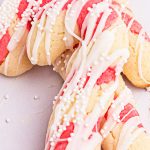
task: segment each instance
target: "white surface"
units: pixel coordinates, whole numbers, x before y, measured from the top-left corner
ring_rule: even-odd
[[[36,67],[29,72],[17,78],[7,78],[0,75],[0,150],[43,150],[46,131],[47,129],[47,125],[49,118],[51,110],[53,97],[57,94],[62,84],[61,78],[48,67],[40,68]],[[150,106],[150,94],[144,90],[139,89],[132,87],[132,90],[135,96],[137,103],[137,108],[140,110],[141,118],[146,128],[150,130],[150,114],[148,109]],[[146,0],[132,0],[133,7],[136,13],[136,17],[140,19],[145,27],[149,32],[150,20],[149,15],[146,13],[149,11],[150,1]],[[39,96],[38,100],[34,100],[34,96]],[[9,99],[5,99],[6,96]],[[128,84],[130,87],[132,85]]]

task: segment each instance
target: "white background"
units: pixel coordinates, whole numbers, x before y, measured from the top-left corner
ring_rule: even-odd
[[[43,150],[46,131],[51,109],[53,97],[57,94],[62,84],[63,83],[61,79],[57,74],[52,71],[52,68],[48,67],[41,68],[39,67],[35,67],[31,71],[19,77],[15,78],[7,78],[0,75],[0,150]],[[141,115],[141,118],[146,128],[150,131],[150,110],[149,112],[150,104],[150,94],[144,90],[139,89],[132,87],[133,92],[137,103],[137,107]],[[146,29],[150,34],[150,21],[149,12],[150,1],[146,0],[132,0],[132,5],[135,11],[136,16],[142,23]],[[34,96],[38,96],[38,100],[34,100]],[[127,85],[131,86],[130,84]]]

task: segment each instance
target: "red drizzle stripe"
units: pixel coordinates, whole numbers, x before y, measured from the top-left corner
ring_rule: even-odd
[[[69,126],[67,126],[67,127],[65,131],[64,131],[60,137],[60,139],[66,139],[70,137],[72,132],[74,131],[74,124],[72,123],[71,122]],[[68,143],[67,139],[66,141],[58,142],[56,145],[54,150],[65,150],[68,144]]]
[[[121,122],[126,123],[131,118],[136,116],[139,116],[138,112],[135,109],[133,109],[134,108],[132,104],[129,103],[129,104],[128,104],[124,107],[124,110],[121,111],[121,113],[120,113],[120,120],[121,120]],[[125,115],[127,115],[127,116],[124,118]],[[129,113],[130,110],[131,112]],[[133,111],[131,111],[133,109]],[[129,114],[128,113],[129,113]],[[128,114],[128,115],[127,114]],[[124,119],[123,118],[124,118]],[[123,119],[123,120],[122,120]]]
[[[107,20],[104,28],[103,31],[109,28],[115,21],[118,17],[118,16],[117,12],[112,9],[112,12],[109,16]]]
[[[66,4],[64,6],[62,10],[67,10],[68,4],[72,4],[70,3],[74,0],[68,0]]]
[[[110,82],[115,80],[116,76],[115,75],[115,68],[113,68],[109,67],[103,74],[102,72],[102,75],[97,79],[96,84],[99,85],[106,83],[106,84]],[[84,88],[89,80],[90,78],[91,77],[87,76],[85,83],[83,87]]]
[[[39,6],[42,7],[48,3],[52,1],[53,0],[42,0],[42,4]]]
[[[136,20],[135,19],[130,29],[131,32],[135,34],[139,34],[142,28],[143,28],[141,24]],[[133,20],[133,17],[132,17],[128,14],[125,12],[123,12],[122,15],[122,19],[126,25],[127,27],[128,25],[132,18]],[[149,43],[150,42],[150,38],[146,32],[145,35],[145,41],[146,39]],[[114,1],[113,0],[112,4],[118,6],[120,9],[121,5],[120,4]],[[127,8],[130,12],[131,10],[130,9],[126,7],[126,10]]]
[[[143,127],[142,123],[138,125],[138,128],[143,128]]]
[[[109,15],[107,19],[103,30],[101,31],[104,31],[108,29],[115,21],[118,17],[117,13],[115,13],[117,12],[112,9],[112,13]],[[105,13],[101,13],[98,19],[97,20],[96,25],[93,31],[92,36],[93,36],[96,31],[97,27],[100,22],[102,17],[104,14]]]
[[[8,30],[5,35],[0,39],[0,63],[1,65],[7,56],[9,52],[8,51],[7,46],[9,42],[11,37],[10,36],[8,32]]]
[[[98,120],[96,125],[94,126],[93,131],[94,132],[95,132],[99,131],[101,127],[100,126],[102,120],[101,116]]]
[[[82,9],[77,20],[77,24],[78,24],[80,31],[82,27],[82,23],[83,24],[85,18],[88,13],[88,9],[87,11],[88,7],[92,7],[93,4],[96,4],[101,2],[104,0],[88,0],[87,2]]]
[[[116,76],[115,75],[115,68],[113,68],[109,67],[101,76],[97,81],[96,84],[98,85],[102,85],[100,84],[106,83],[106,84],[110,82],[115,80]]]
[[[28,4],[27,0],[21,0],[21,1],[18,8],[18,13],[17,14],[19,19],[23,18],[22,17],[23,12],[25,11],[28,6]]]

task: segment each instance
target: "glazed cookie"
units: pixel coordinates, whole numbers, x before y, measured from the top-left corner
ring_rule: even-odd
[[[45,150],[53,149],[56,150],[63,150],[67,149],[70,150],[84,149],[89,150],[100,149],[103,138],[98,131],[100,126],[101,120],[103,117],[114,98],[115,91],[122,86],[122,82],[120,80],[120,74],[122,70],[124,63],[126,62],[129,55],[128,46],[128,35],[124,23],[117,17],[114,22],[107,28],[105,23],[110,19],[112,14],[111,9],[107,3],[99,3],[91,7],[91,12],[88,12],[89,20],[95,22],[99,16],[98,13],[103,13],[104,15],[99,21],[96,26],[96,28],[89,23],[85,24],[87,28],[84,38],[81,42],[78,47],[70,57],[70,52],[64,53],[57,61],[56,59],[55,68],[56,70],[60,68],[60,72],[65,70],[66,74],[60,73],[64,75],[65,80],[64,84],[58,95],[55,99],[53,110],[49,124],[47,134]],[[95,32],[89,32],[94,30],[95,28]],[[92,12],[95,15],[91,15]],[[67,64],[64,62],[68,62]]]
[[[144,128],[140,120],[139,114],[136,109],[134,101],[130,92],[125,86],[121,95],[120,93],[119,95],[120,91],[116,90],[115,98],[105,115],[100,131],[104,138],[104,142],[103,140],[102,145],[103,150],[149,150],[150,148],[150,137]],[[124,98],[124,99],[121,98],[125,97]]]
[[[141,25],[135,18],[130,8],[127,0],[121,1],[122,0],[117,0],[113,2],[113,4],[122,14],[122,18],[125,23],[127,27],[129,36],[129,40],[130,56],[128,62],[126,63],[124,67],[124,71],[123,71],[126,76],[131,82],[133,84],[138,87],[145,88],[143,87],[148,87],[150,84],[150,70],[149,72],[150,65],[149,61],[150,45],[150,38],[148,34],[146,33]]]
[[[44,1],[28,0],[4,0],[0,8],[0,73],[1,73],[7,76],[16,76],[21,74],[31,69],[32,65],[29,60],[27,56],[26,49],[26,42],[28,33],[31,27],[31,24],[33,17],[40,8],[44,6],[47,1],[43,0]]]
[[[24,25],[22,24],[23,20],[27,19],[26,17],[25,19],[25,14],[27,15],[26,9],[29,7],[29,3],[25,0],[5,0],[2,4],[0,8],[0,73],[1,73],[8,76],[16,76],[21,74],[30,69],[31,69],[32,66],[26,54],[26,45],[25,47],[26,39],[27,35],[30,28],[30,24],[29,23]],[[22,32],[20,35],[16,35],[17,31],[18,30],[23,27]],[[24,18],[23,16],[24,13]]]
[[[118,150],[122,149],[137,150],[149,150],[150,146],[149,144],[150,140],[150,136],[147,134],[140,121],[139,115],[137,111],[134,106],[135,105],[131,92],[126,87],[121,77],[120,80],[120,85],[118,89],[116,91],[114,95],[114,100],[110,106],[109,109],[102,120],[100,126],[100,131],[103,136],[104,140],[102,143],[102,146],[103,150],[114,150],[118,149]],[[65,77],[65,70],[61,68],[65,68],[67,61],[68,63],[68,59],[71,55],[71,51],[66,51],[62,56],[57,59],[55,64],[55,68],[64,79]],[[127,126],[126,133],[132,125],[133,128],[131,132],[130,130],[131,134],[127,137],[123,136],[124,131]],[[124,92],[120,95],[124,97],[121,98],[120,101],[118,96],[122,91]],[[121,135],[124,139],[121,143]],[[125,100],[128,96],[128,100],[126,102]],[[127,142],[129,141],[129,143],[123,143],[124,141]],[[119,117],[118,119],[117,117],[117,112]],[[132,122],[132,124],[130,127],[130,122]],[[110,120],[113,118],[115,120]],[[107,132],[105,130],[110,131],[106,133]],[[106,78],[106,73],[105,76]],[[92,100],[94,99],[93,97]],[[110,122],[113,121],[115,122]],[[110,127],[105,127],[108,126]],[[122,146],[124,147],[119,147]]]
[[[87,18],[86,19],[88,13],[91,9],[92,5],[94,5],[101,2],[104,3],[103,0],[92,0],[78,1],[78,2],[70,0],[64,0],[60,1],[56,0],[50,2],[39,11],[37,15],[34,19],[34,22],[29,34],[28,38],[27,47],[28,56],[32,63],[33,64],[37,64],[42,66],[45,65],[51,65],[59,55],[60,55],[67,49],[69,49],[73,50],[77,45],[82,38],[83,40],[87,29],[85,25]],[[114,21],[117,17],[117,14],[113,9],[108,23],[107,21],[105,27],[108,28]],[[99,21],[103,14],[101,13],[97,21]],[[96,22],[93,22],[92,25],[96,25]],[[82,25],[84,26],[82,29]]]
[[[64,22],[66,14],[66,9],[67,11],[68,5],[73,1],[71,0],[63,0],[61,1],[57,0],[51,1],[48,4],[41,8],[37,14],[34,18],[34,22],[29,34],[27,44],[27,48],[28,56],[32,64],[37,64],[41,66],[47,65],[51,65],[51,63],[53,63],[57,57],[61,55],[66,49],[73,49],[77,42],[78,43],[76,39],[70,37],[65,28],[65,22]],[[78,32],[76,28],[75,31],[78,35]],[[70,39],[69,41],[67,40]]]

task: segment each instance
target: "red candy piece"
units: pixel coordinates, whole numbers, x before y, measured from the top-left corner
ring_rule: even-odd
[[[115,80],[116,76],[115,75],[115,69],[110,67],[101,75],[101,77],[97,80],[96,84],[98,85],[102,85],[100,84],[106,83],[106,84],[110,82]]]
[[[7,46],[9,42],[11,37],[10,36],[8,32],[8,30],[5,35],[0,39],[0,64],[2,64],[2,63],[5,59],[7,56],[9,52],[8,51]]]
[[[67,126],[67,127],[65,131],[64,131],[60,137],[60,139],[66,139],[70,137],[72,135],[70,135],[74,130],[74,124],[72,123],[71,122],[69,126]],[[67,139],[66,141],[58,142],[56,145],[54,150],[65,150],[67,146],[68,142]]]
[[[120,120],[121,120],[121,122],[126,123],[131,118],[136,116],[139,116],[138,112],[135,109],[133,111],[131,111],[134,108],[133,105],[129,103],[129,104],[128,104],[124,107],[124,110],[121,111],[121,113],[120,113]],[[124,118],[125,115],[127,115],[127,116]],[[131,112],[129,113],[130,110]],[[129,114],[128,113],[129,113]],[[128,114],[128,115],[127,115]],[[124,119],[123,118],[124,118]],[[122,120],[123,119],[123,120]]]

